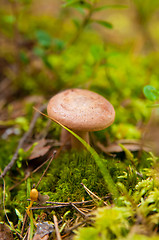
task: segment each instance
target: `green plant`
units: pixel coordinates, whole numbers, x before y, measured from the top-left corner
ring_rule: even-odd
[[[122,237],[126,237],[127,234],[130,228],[130,223],[128,222],[128,218],[130,218],[133,214],[131,208],[118,207],[108,208],[104,207],[106,208],[99,208],[95,213],[96,217],[94,218],[95,222],[94,221],[93,227],[82,228],[77,232],[75,233],[77,234],[74,239],[77,240],[86,240],[91,238],[95,240],[102,239],[121,239]]]
[[[143,89],[144,94],[146,98],[153,102],[157,101],[158,99],[159,101],[159,90],[158,90],[154,87],[150,85],[146,85]],[[159,106],[159,104],[156,104],[152,106],[157,107]]]

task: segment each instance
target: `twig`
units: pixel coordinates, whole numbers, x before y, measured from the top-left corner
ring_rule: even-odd
[[[13,190],[13,189],[19,185],[24,181],[27,180],[28,177],[30,177],[30,175],[36,172],[46,164],[46,163],[51,159],[49,158],[45,161],[31,172],[28,172],[24,178],[15,184],[11,187],[10,186],[9,191]]]
[[[27,222],[28,216],[26,212],[25,213],[25,214],[22,227],[21,232],[22,237],[23,236],[25,228]]]
[[[95,198],[101,201],[102,199],[96,195],[91,191],[82,183],[81,184],[89,195],[93,198]],[[105,202],[104,203],[106,206],[109,205]]]
[[[23,239],[23,240],[27,240],[30,233],[30,225],[29,228],[28,228],[26,233]]]
[[[9,188],[9,191],[11,191],[18,186],[24,181],[28,179],[27,178],[30,176],[30,172],[28,172],[25,177],[15,184]]]
[[[63,204],[66,205],[70,205],[72,203],[77,205],[78,204],[83,205],[84,204],[91,203],[94,201],[92,200],[87,200],[87,201],[73,202],[54,202],[48,201],[45,203],[50,204],[58,204],[56,205],[60,204],[59,205]],[[100,199],[103,200],[110,198],[109,194],[108,196],[106,196]]]
[[[95,4],[92,4],[91,8],[87,11],[89,12],[87,13],[82,21],[82,22],[78,30],[73,38],[68,44],[67,48],[75,43],[79,38],[81,34],[84,30],[85,28],[88,24],[92,16],[95,6]]]
[[[41,209],[39,210],[46,209],[51,209],[64,207],[67,205],[56,205],[54,206],[39,206],[31,207],[30,210],[38,210]],[[68,204],[68,206],[69,206],[69,205]]]
[[[71,205],[83,216],[86,217],[86,215],[76,206],[72,203]]]
[[[56,215],[53,215],[54,224],[55,228],[56,236],[57,236],[57,240],[62,240],[61,237],[58,226],[58,221]]]
[[[56,205],[42,206],[36,206],[31,208],[31,210],[46,209],[51,209],[70,206],[73,204],[76,205],[82,205],[94,202],[94,200],[87,200],[89,201],[75,202],[54,202],[46,201],[46,204],[54,204]],[[110,197],[108,196],[106,197],[102,198],[104,199],[108,199]],[[30,201],[30,199],[27,200]]]
[[[57,151],[53,151],[53,156],[51,157],[49,162],[46,168],[38,182],[35,188],[37,188],[41,181],[48,169],[51,163],[55,156],[56,152]]]
[[[15,162],[18,156],[19,149],[22,148],[23,145],[26,140],[32,132],[37,120],[40,115],[40,113],[39,112],[35,112],[35,113],[32,120],[30,124],[29,130],[25,133],[19,142],[19,143],[15,152],[9,164],[5,167],[3,172],[0,176],[0,178],[4,177],[9,170],[11,169]],[[46,104],[45,104],[41,106],[40,109],[42,111],[46,108]]]
[[[31,226],[29,226],[27,233],[27,240],[30,240],[30,238]]]
[[[81,222],[66,230],[63,232],[66,234],[71,232],[80,226],[87,223],[88,220],[85,219],[85,220]]]

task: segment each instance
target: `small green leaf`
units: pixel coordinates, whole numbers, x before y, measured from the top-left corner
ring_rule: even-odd
[[[105,6],[98,7],[93,10],[95,12],[96,12],[108,9],[113,8],[125,8],[128,6],[124,5],[103,5]]]
[[[80,1],[78,0],[68,0],[64,3],[63,4],[62,6],[64,7],[67,7],[72,5]]]
[[[15,208],[16,215],[17,215],[19,220],[22,222],[23,222],[23,216],[19,211],[19,210]]]
[[[56,38],[53,39],[53,44],[55,45],[58,50],[63,50],[65,46],[65,42],[63,40]]]
[[[132,162],[134,161],[134,156],[133,155],[124,145],[120,144],[119,145],[125,153],[126,157],[126,158]]]
[[[77,29],[79,29],[80,25],[80,23],[79,19],[72,19],[72,21]]]
[[[18,156],[17,165],[18,163],[21,168],[21,162],[23,159],[27,159],[31,154],[34,148],[38,143],[36,142],[34,143],[33,143],[31,147],[26,151],[22,148],[21,147],[18,152]]]
[[[64,2],[63,7],[78,7],[86,9],[90,9],[91,8],[91,4],[88,3],[84,1],[74,0],[69,0],[71,1],[67,1],[67,3],[65,3]]]
[[[146,85],[143,90],[143,92],[146,98],[152,101],[154,101],[158,99],[159,99],[159,91],[156,91],[158,90],[154,87],[150,85]]]
[[[51,43],[52,43],[52,39],[50,35],[46,32],[42,30],[37,30],[35,34],[38,42],[42,47],[50,47]]]
[[[112,29],[113,27],[113,25],[109,22],[102,20],[92,20],[90,21],[95,22],[107,28]]]

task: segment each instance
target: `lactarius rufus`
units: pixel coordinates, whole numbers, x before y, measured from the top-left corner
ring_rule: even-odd
[[[113,123],[115,116],[115,111],[111,103],[102,96],[94,92],[88,90],[76,89],[69,89],[64,91],[57,94],[51,98],[48,104],[47,109],[48,115],[62,124],[73,131],[89,144],[89,131],[97,131],[102,130],[108,127]],[[84,146],[73,136],[71,136],[71,143],[73,148],[80,148]]]

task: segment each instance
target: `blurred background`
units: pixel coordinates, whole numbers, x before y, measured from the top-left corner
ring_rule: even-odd
[[[147,106],[150,100],[146,100],[142,90],[145,85],[151,85],[159,89],[159,0],[103,0],[99,1],[95,0],[80,1],[74,0],[67,0],[63,1],[57,0],[1,0],[0,13],[0,111],[1,125],[4,125],[4,121],[14,120],[18,117],[25,117],[19,120],[25,131],[31,118],[32,106],[38,106],[47,101],[51,96],[64,89],[77,87],[92,90],[99,93],[108,99],[114,106],[116,110],[116,119],[114,124],[109,128],[110,140],[113,141],[119,139],[137,139],[141,137],[142,131],[149,118],[151,111]],[[105,134],[100,133],[101,140],[105,138]],[[1,127],[2,135],[5,127]]]

